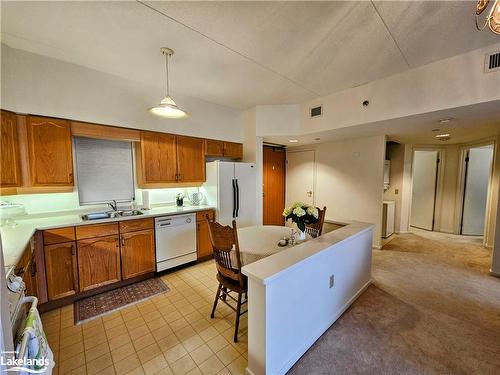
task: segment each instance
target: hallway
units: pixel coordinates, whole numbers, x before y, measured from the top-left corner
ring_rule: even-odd
[[[465,374],[491,374],[500,372],[500,280],[489,275],[491,251],[471,241],[453,241],[448,238],[428,238],[412,233],[397,236],[380,250],[373,250],[373,273],[374,283],[314,345],[291,370],[292,374],[312,373],[317,374],[373,373],[438,374],[442,373]]]

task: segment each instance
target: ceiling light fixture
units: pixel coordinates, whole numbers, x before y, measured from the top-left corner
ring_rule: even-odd
[[[476,28],[481,32],[487,25],[493,33],[500,35],[500,0],[478,0],[477,2],[475,16]],[[478,16],[482,14],[488,7],[489,3],[493,4],[490,9],[487,16],[484,20],[484,24],[480,27]]]
[[[181,119],[189,116],[190,115],[178,107],[174,101],[170,96],[169,89],[169,58],[175,53],[171,48],[163,47],[159,49],[165,57],[166,81],[166,88],[165,97],[161,101],[159,105],[152,108],[150,110],[153,114],[167,118]]]
[[[451,122],[454,119],[450,117],[447,118],[444,118],[437,121],[442,124],[443,124]]]
[[[433,131],[431,132],[438,132],[442,129],[436,128],[431,130]]]
[[[451,137],[449,133],[442,133],[444,134],[439,134],[434,137],[438,139],[441,140],[449,140]]]
[[[296,139],[290,139],[289,142],[292,143],[298,143],[298,140]]]

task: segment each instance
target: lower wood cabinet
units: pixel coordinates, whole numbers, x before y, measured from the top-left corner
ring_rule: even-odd
[[[214,220],[214,211],[212,210],[197,212],[197,258],[199,259],[211,256],[213,251],[209,235],[209,228],[206,219],[210,220]]]
[[[27,296],[37,296],[36,264],[35,263],[34,254],[32,251],[31,242],[25,249],[21,259],[16,266],[15,271],[15,275],[22,277],[25,284],[25,292]]]
[[[152,229],[145,230],[121,234],[121,247],[120,245],[122,268],[122,278],[127,279],[147,273],[155,271],[155,247],[154,230]]]
[[[79,292],[78,279],[78,273],[76,251],[76,247],[75,242],[62,243],[44,246],[45,263],[47,283],[48,300],[54,300],[75,294]]]
[[[105,237],[81,240],[77,241],[78,267],[79,283],[80,291],[82,292],[113,283],[117,282],[121,280],[121,273],[119,239],[119,235],[113,235]]]

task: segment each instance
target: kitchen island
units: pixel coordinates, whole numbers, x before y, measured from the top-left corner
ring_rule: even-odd
[[[285,374],[318,338],[324,333],[371,283],[372,232],[375,225],[359,222],[345,222],[343,227],[247,265],[242,268],[242,272],[248,277],[248,364],[247,373],[256,375],[271,374]]]

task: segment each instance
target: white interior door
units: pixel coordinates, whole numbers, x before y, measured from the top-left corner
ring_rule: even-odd
[[[493,145],[468,149],[468,159],[466,159],[466,174],[465,187],[462,216],[462,228],[461,233],[467,235],[483,235],[484,231],[485,217],[490,173],[493,154]]]
[[[309,204],[314,204],[314,188],[315,166],[315,151],[294,151],[290,152],[287,152],[286,187],[286,207],[297,201],[300,201]]]
[[[410,219],[410,226],[428,230],[433,230],[437,181],[437,174],[439,151],[429,150],[421,151],[419,150],[414,152],[413,166],[412,171],[412,199]]]

